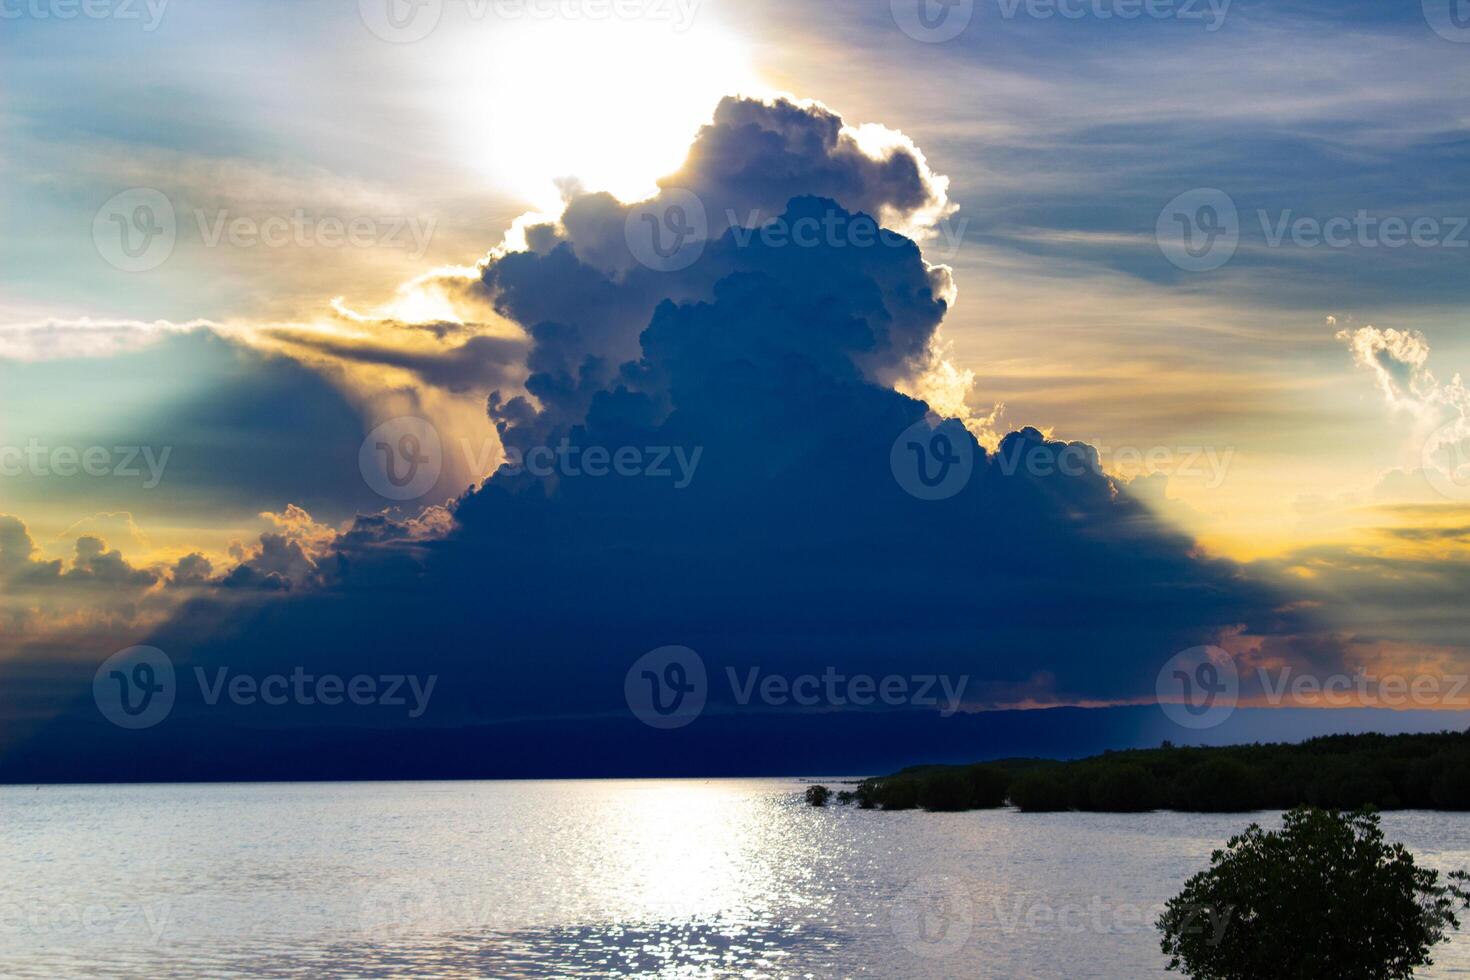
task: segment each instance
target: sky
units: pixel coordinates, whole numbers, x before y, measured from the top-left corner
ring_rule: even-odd
[[[293,668],[445,677],[423,724],[581,722],[627,712],[621,679],[639,654],[673,645],[698,652],[714,712],[742,716],[736,675],[753,664],[788,679],[827,670],[966,679],[962,710],[1142,704],[1180,651],[1213,648],[1250,706],[1318,707],[1314,691],[1272,697],[1269,673],[1371,679],[1342,705],[1464,709],[1470,502],[1467,300],[1470,296],[1470,26],[1444,3],[1050,0],[795,4],[711,0],[169,3],[15,0],[0,10],[0,322],[0,662],[12,743],[68,745],[64,724],[109,654],[146,643],[176,662],[264,675]],[[900,479],[909,425],[923,425],[918,452],[959,445],[966,479],[951,489]],[[591,478],[555,454],[561,443],[627,454],[629,475]],[[1383,676],[1425,681],[1427,695],[1395,703],[1376,688]],[[659,243],[694,217],[693,252],[663,255]],[[356,720],[298,711],[277,726]]]

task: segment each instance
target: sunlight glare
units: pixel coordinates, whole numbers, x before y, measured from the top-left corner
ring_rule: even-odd
[[[453,124],[466,135],[468,151],[497,186],[540,210],[555,210],[560,197],[556,181],[572,177],[588,190],[607,190],[624,200],[638,200],[655,192],[657,178],[678,169],[693,137],[725,94],[761,92],[743,44],[703,18],[681,33],[664,20],[539,20],[502,26],[488,41],[477,36],[455,60],[461,80]]]

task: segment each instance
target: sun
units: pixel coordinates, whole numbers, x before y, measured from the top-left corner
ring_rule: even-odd
[[[695,134],[724,94],[763,94],[742,41],[701,20],[680,31],[672,19],[560,19],[503,24],[489,36],[477,36],[455,60],[458,83],[452,123],[463,136],[466,151],[496,186],[541,210],[553,210],[560,198],[557,182],[571,177],[588,190],[606,190],[623,200],[638,200],[655,192],[657,178],[678,169]]]

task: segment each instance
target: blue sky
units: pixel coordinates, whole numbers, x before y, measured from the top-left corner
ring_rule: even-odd
[[[1330,662],[1462,669],[1468,481],[1440,456],[1470,432],[1460,371],[1470,368],[1470,35],[1442,4],[1012,0],[818,4],[639,1],[625,18],[585,4],[459,2],[395,7],[411,27],[396,34],[378,2],[102,4],[66,19],[64,2],[7,4],[0,25],[0,208],[13,232],[0,241],[0,446],[168,447],[171,461],[160,483],[27,472],[0,478],[0,512],[24,530],[28,560],[78,563],[78,538],[93,535],[153,580],[137,594],[34,595],[12,580],[4,606],[15,626],[0,658],[79,657],[165,627],[180,601],[217,586],[173,580],[188,555],[208,559],[214,576],[268,567],[306,588],[359,513],[413,525],[412,540],[444,531],[444,506],[495,471],[516,404],[566,425],[598,428],[584,413],[625,362],[654,375],[667,368],[638,341],[659,299],[712,302],[712,280],[653,287],[599,258],[605,242],[561,212],[569,201],[596,227],[601,189],[631,204],[675,180],[700,181],[705,199],[784,210],[754,191],[775,172],[738,137],[681,170],[685,152],[724,94],[816,100],[839,116],[859,153],[918,160],[922,206],[804,170],[800,189],[903,226],[942,275],[943,325],[914,335],[924,356],[864,366],[869,380],[923,398],[989,449],[1015,429],[1094,446],[1113,485],[1189,546],[1178,554],[1228,563],[1252,583],[1235,620],[1212,611],[1194,633],[1266,663],[1332,647]],[[429,419],[443,443],[441,476],[410,500],[384,498],[359,471],[359,445],[379,424],[407,413]],[[144,201],[167,201],[173,235],[167,256],[131,272],[108,236]],[[1232,251],[1207,268],[1171,260],[1166,230],[1225,201]],[[504,257],[545,251],[527,232],[541,222],[576,251],[582,271]],[[547,312],[594,319],[605,340],[584,348],[536,327]],[[1128,700],[1123,688],[1100,684],[1013,693],[1016,701]],[[1280,609],[1316,609],[1324,623],[1272,622],[1257,587],[1273,589]],[[558,373],[574,352],[602,357],[610,373],[592,375]],[[747,183],[737,192],[714,176],[721,166]]]

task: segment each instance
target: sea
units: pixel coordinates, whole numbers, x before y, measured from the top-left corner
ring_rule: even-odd
[[[800,800],[808,780],[778,779],[293,783],[0,787],[0,977],[852,977],[1169,978],[1154,922],[1164,904],[1229,838],[1252,822],[1277,827],[1281,814],[1023,814],[1012,809],[951,813],[864,811],[852,806],[809,807]],[[1384,814],[1385,834],[1437,869],[1470,868],[1470,815],[1411,811]],[[1470,933],[1442,945],[1423,977],[1470,976]]]

